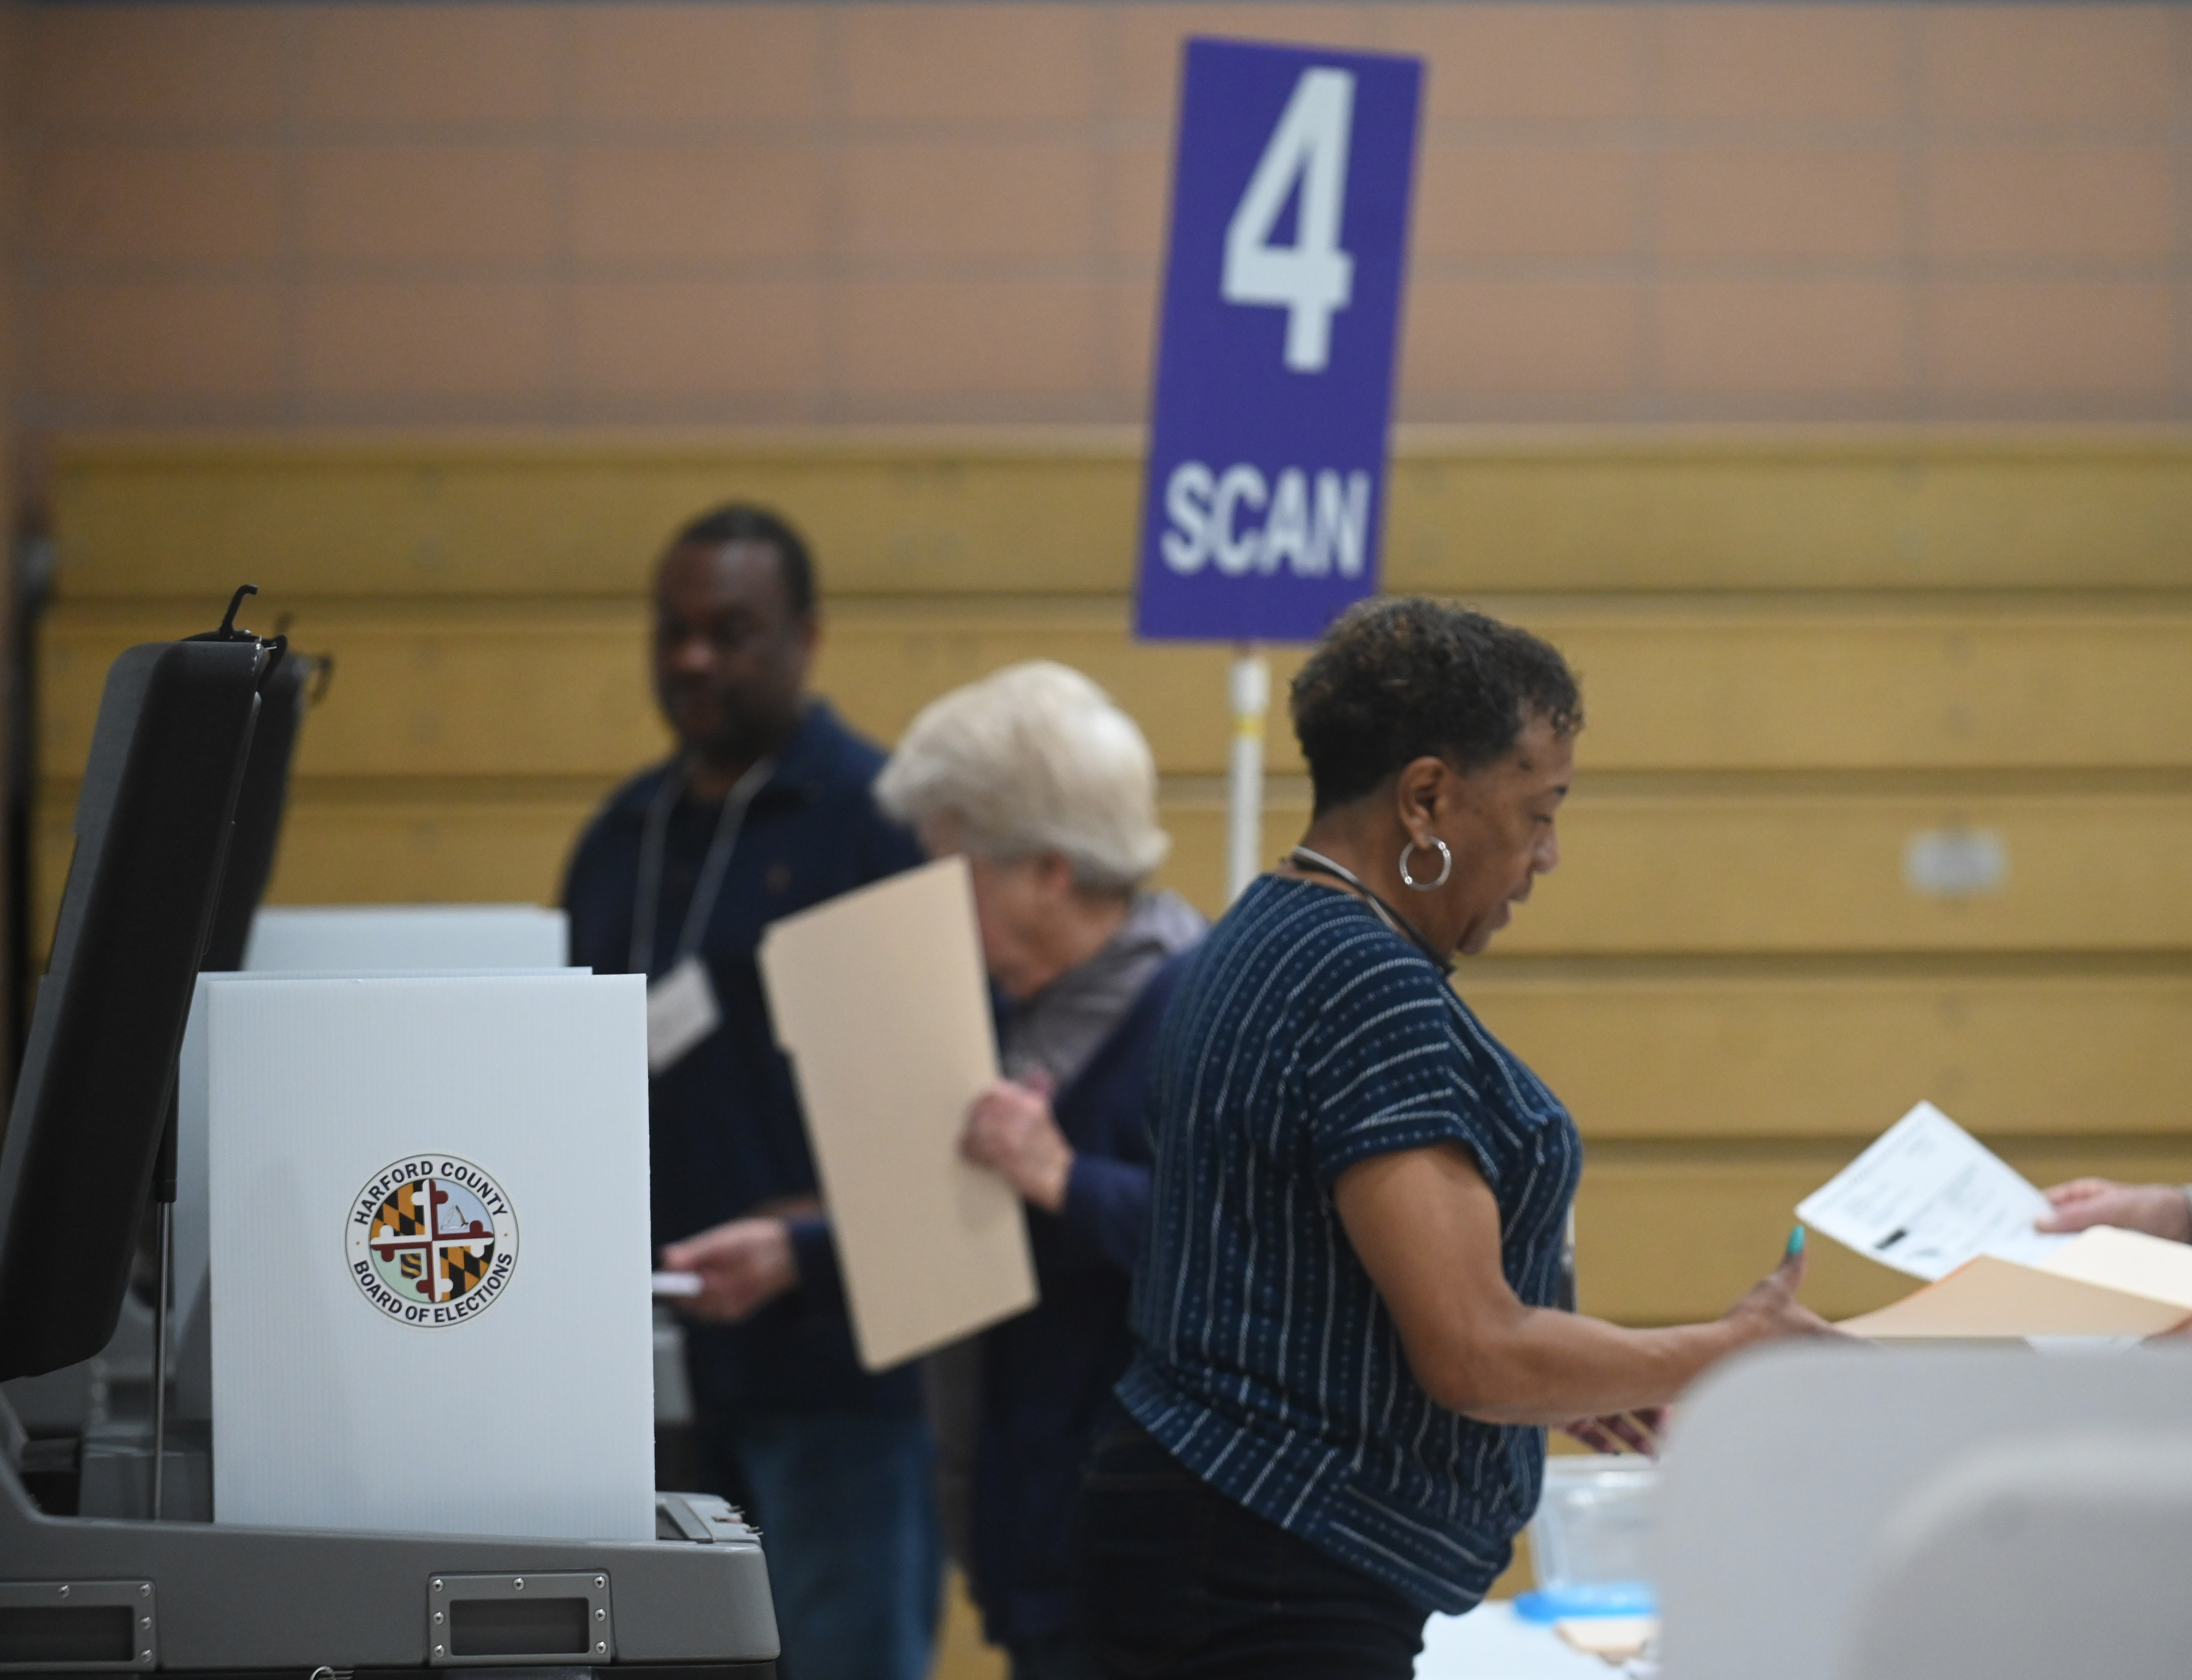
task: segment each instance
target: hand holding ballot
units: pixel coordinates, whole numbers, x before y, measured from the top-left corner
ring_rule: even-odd
[[[2038,1220],[2036,1228],[2045,1233],[2074,1233],[2098,1226],[2120,1227],[2177,1242],[2192,1243],[2192,1193],[2183,1186],[2166,1184],[2126,1185],[2090,1176],[2056,1186],[2044,1191],[2049,1208]]]
[[[2100,1180],[2077,1180],[2043,1194],[1930,1103],[1920,1103],[1827,1185],[1799,1204],[1799,1216],[1858,1252],[1921,1280],[1928,1286],[1889,1306],[1845,1322],[1849,1332],[1881,1340],[1967,1341],[1979,1340],[2134,1339],[2181,1331],[2192,1317],[2192,1254],[2182,1240],[2160,1241],[2166,1231],[2184,1231],[2192,1214],[2182,1191],[2168,1186],[2126,1186]]]
[[[698,1277],[699,1290],[682,1300],[681,1308],[698,1317],[724,1323],[740,1322],[797,1283],[798,1272],[788,1225],[781,1218],[759,1217],[731,1221],[666,1247],[661,1257],[665,1271]]]

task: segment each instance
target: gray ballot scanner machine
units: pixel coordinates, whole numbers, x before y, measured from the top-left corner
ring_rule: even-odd
[[[364,1677],[476,1667],[508,1677],[609,1675],[677,1680],[772,1680],[779,1643],[758,1536],[725,1503],[700,1494],[658,1494],[654,1541],[596,1541],[330,1532],[220,1526],[199,1507],[170,1519],[79,1516],[50,1441],[29,1442],[14,1414],[0,1404],[0,1675],[160,1671],[189,1676]],[[77,844],[0,1157],[0,1380],[35,1376],[82,1363],[107,1346],[122,1317],[149,1203],[173,1191],[172,1109],[178,1054],[197,975],[214,931],[226,861],[263,872],[272,837],[239,830],[278,820],[279,797],[238,803],[263,703],[281,696],[285,646],[236,629],[234,603],[222,628],[199,638],[134,647],[109,671],[76,814]],[[437,1465],[433,1430],[424,1426],[415,1474]],[[154,1483],[185,1449],[153,1453]]]

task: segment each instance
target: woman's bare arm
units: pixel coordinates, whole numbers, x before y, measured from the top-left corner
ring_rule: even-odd
[[[1492,1191],[1467,1153],[1457,1146],[1444,1145],[1374,1157],[1345,1170],[1334,1185],[1335,1203],[1351,1243],[1396,1323],[1411,1369],[1427,1392],[1442,1406],[1486,1422],[1561,1424],[1573,1419],[1653,1408],[1671,1401],[1711,1363],[1750,1343],[1793,1334],[1833,1334],[1831,1328],[1795,1300],[1804,1259],[1796,1252],[1717,1322],[1635,1331],[1579,1315],[1527,1306],[1509,1288],[1501,1266],[1500,1217]]]

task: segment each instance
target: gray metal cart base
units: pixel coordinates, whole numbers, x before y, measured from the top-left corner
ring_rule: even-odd
[[[763,1556],[754,1532],[722,1501],[703,1495],[661,1495],[656,1542],[577,1542],[342,1534],[47,1517],[31,1503],[15,1474],[0,1475],[0,1673],[138,1671],[191,1675],[508,1670],[568,1676],[578,1671],[675,1680],[762,1680],[773,1675],[777,1639]]]

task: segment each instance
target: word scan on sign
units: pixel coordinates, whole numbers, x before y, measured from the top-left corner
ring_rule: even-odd
[[[1349,603],[1376,591],[1388,435],[1423,65],[1415,59],[1196,38],[1186,43],[1139,574],[1137,633],[1149,639],[1314,640]]]

